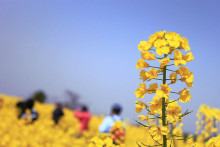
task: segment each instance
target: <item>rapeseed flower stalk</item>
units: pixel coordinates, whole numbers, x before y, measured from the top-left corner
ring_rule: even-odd
[[[135,90],[135,94],[137,98],[142,99],[144,98],[146,94],[155,94],[152,102],[149,102],[149,105],[142,101],[136,101],[136,113],[141,113],[141,111],[145,109],[148,113],[145,115],[140,115],[138,116],[141,121],[146,121],[148,125],[142,125],[149,128],[150,135],[155,142],[155,144],[153,145],[167,147],[167,140],[176,140],[177,136],[172,132],[177,132],[175,128],[176,124],[177,123],[181,122],[183,117],[191,112],[186,111],[185,113],[181,113],[182,109],[178,104],[178,102],[185,103],[191,100],[190,89],[185,88],[175,93],[170,86],[174,84],[178,81],[185,82],[187,87],[192,87],[194,78],[193,74],[185,65],[194,59],[194,57],[191,52],[185,53],[187,54],[182,53],[185,49],[185,52],[190,51],[190,48],[187,39],[182,37],[177,33],[164,31],[160,31],[150,36],[148,41],[140,41],[138,48],[141,52],[141,59],[139,59],[136,65],[136,69],[141,69],[140,78],[144,82],[142,83],[138,84],[140,87]],[[157,126],[151,124],[150,121],[155,119],[159,119]],[[175,94],[179,96],[175,99],[171,100],[171,94]],[[154,80],[161,81],[161,83],[151,83],[150,82]],[[156,60],[159,61],[155,65],[151,64]],[[169,79],[167,79],[167,74],[169,74]],[[149,84],[143,83],[148,81]],[[142,124],[138,120],[137,123]],[[177,141],[182,139],[178,138]],[[168,80],[171,83],[167,83]],[[146,68],[151,68],[147,70]],[[170,131],[170,126],[172,131]]]

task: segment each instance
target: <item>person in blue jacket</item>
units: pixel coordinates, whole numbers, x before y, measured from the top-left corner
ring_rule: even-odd
[[[122,106],[119,104],[114,104],[112,107],[111,114],[108,116],[106,116],[99,127],[99,131],[102,133],[110,133],[110,130],[113,125],[115,122],[116,121],[122,121],[122,117],[121,119],[120,114],[122,110]]]

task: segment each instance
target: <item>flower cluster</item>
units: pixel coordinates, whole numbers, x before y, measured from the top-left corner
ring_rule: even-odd
[[[208,142],[206,144],[207,147],[220,147],[220,135],[216,136],[218,137],[214,137],[208,140]]]
[[[114,144],[110,134],[106,133],[102,133],[104,134],[101,134],[92,138],[91,140],[91,144],[90,142],[89,147],[119,147],[119,145],[116,145]]]
[[[90,147],[99,147],[97,146],[104,147],[116,147],[118,146],[123,147],[125,142],[125,132],[124,125],[122,121],[116,121],[113,125],[111,129],[110,128],[110,133],[100,133],[100,134],[96,136],[91,139]]]
[[[118,145],[124,144],[125,140],[125,134],[124,125],[122,121],[116,121],[112,127],[110,131],[111,136],[114,143]]]
[[[197,128],[198,131],[200,132],[204,139],[208,138],[214,135],[215,136],[217,135],[218,131],[218,127],[220,120],[220,110],[216,108],[212,108],[204,104],[202,106],[201,104],[199,111],[198,109],[197,115],[198,121],[196,122]]]
[[[136,101],[136,112],[140,113],[143,109],[149,112],[145,115],[139,115],[139,119],[142,121],[146,121],[150,130],[149,132],[154,140],[159,145],[167,146],[167,137],[170,132],[169,124],[177,123],[182,121],[182,117],[190,113],[190,112],[181,113],[182,109],[178,104],[178,102],[185,103],[191,100],[190,89],[185,88],[177,92],[172,91],[172,88],[168,86],[174,84],[178,81],[185,82],[187,87],[192,87],[194,78],[192,72],[190,72],[188,68],[184,66],[188,62],[192,61],[194,57],[190,51],[190,48],[187,39],[182,37],[177,33],[164,31],[159,31],[149,37],[148,41],[141,41],[137,49],[141,51],[141,58],[143,59],[138,59],[136,66],[136,69],[141,69],[140,74],[140,78],[143,82],[147,82],[150,84],[143,83],[137,84],[140,86],[135,91],[136,97],[141,99],[145,97],[146,94],[155,94],[151,102],[147,103],[143,101]],[[152,119],[159,119],[160,126],[155,127],[151,126],[149,122]],[[171,97],[171,92],[179,96],[176,99],[172,100]],[[161,83],[159,86],[157,82],[149,83],[154,80],[161,81]],[[158,61],[153,66],[152,62],[156,60]],[[181,53],[184,48],[186,54]],[[169,79],[167,79],[167,74],[169,74]],[[171,83],[167,83],[168,80]],[[147,70],[147,68],[151,68]],[[163,141],[163,143],[159,143]]]

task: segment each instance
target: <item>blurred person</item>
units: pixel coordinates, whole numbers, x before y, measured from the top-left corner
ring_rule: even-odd
[[[29,110],[27,109],[31,110],[33,108],[34,104],[34,100],[30,98],[25,101],[21,101],[16,104],[17,107],[19,108],[20,112],[18,116],[19,119],[23,117],[24,118],[26,118],[27,117],[26,110]]]
[[[118,121],[122,121],[122,117],[121,119],[120,114],[122,110],[122,106],[119,104],[115,104],[112,106],[111,113],[109,116],[106,116],[99,127],[99,131],[102,133],[110,133],[110,130],[115,122]]]
[[[31,114],[29,115],[32,120],[32,122],[30,123],[32,123],[38,119],[38,112],[34,109],[32,108],[31,110]]]
[[[64,112],[63,112],[61,103],[57,103],[56,106],[55,110],[53,112],[53,119],[55,124],[59,124],[58,123],[60,119],[64,114]]]
[[[74,112],[74,116],[78,119],[80,124],[80,128],[81,132],[85,132],[83,131],[88,130],[88,125],[91,118],[91,115],[89,111],[88,110],[87,106],[83,105],[80,110],[78,109],[77,108]]]
[[[38,119],[38,114],[36,110],[34,108],[34,100],[30,98],[30,99],[25,100],[27,101],[21,101],[16,104],[17,108],[21,111],[20,112],[18,116],[18,119],[22,118],[25,119],[29,119],[33,120],[30,122],[32,123]],[[29,110],[30,112],[30,114],[28,114],[27,115],[26,110]]]

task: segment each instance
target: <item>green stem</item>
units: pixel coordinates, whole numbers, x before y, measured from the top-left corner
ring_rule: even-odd
[[[165,126],[166,126],[166,118],[165,113],[166,109],[165,98],[164,96],[162,99],[162,125]],[[163,84],[166,84],[166,66],[164,66],[163,73]],[[165,135],[163,135],[163,147],[167,147],[167,136]],[[166,56],[168,55],[164,55],[164,59]]]
[[[170,93],[178,94],[179,96],[179,93],[177,92],[170,91]]]
[[[165,79],[168,80],[182,80],[180,79]],[[155,80],[164,80],[162,79],[156,79],[155,77]]]
[[[173,146],[175,147],[175,141],[173,132],[174,128],[174,126],[172,122],[171,124],[171,134],[173,142]]]
[[[166,65],[168,66],[172,66],[176,64],[169,64],[171,65]]]

